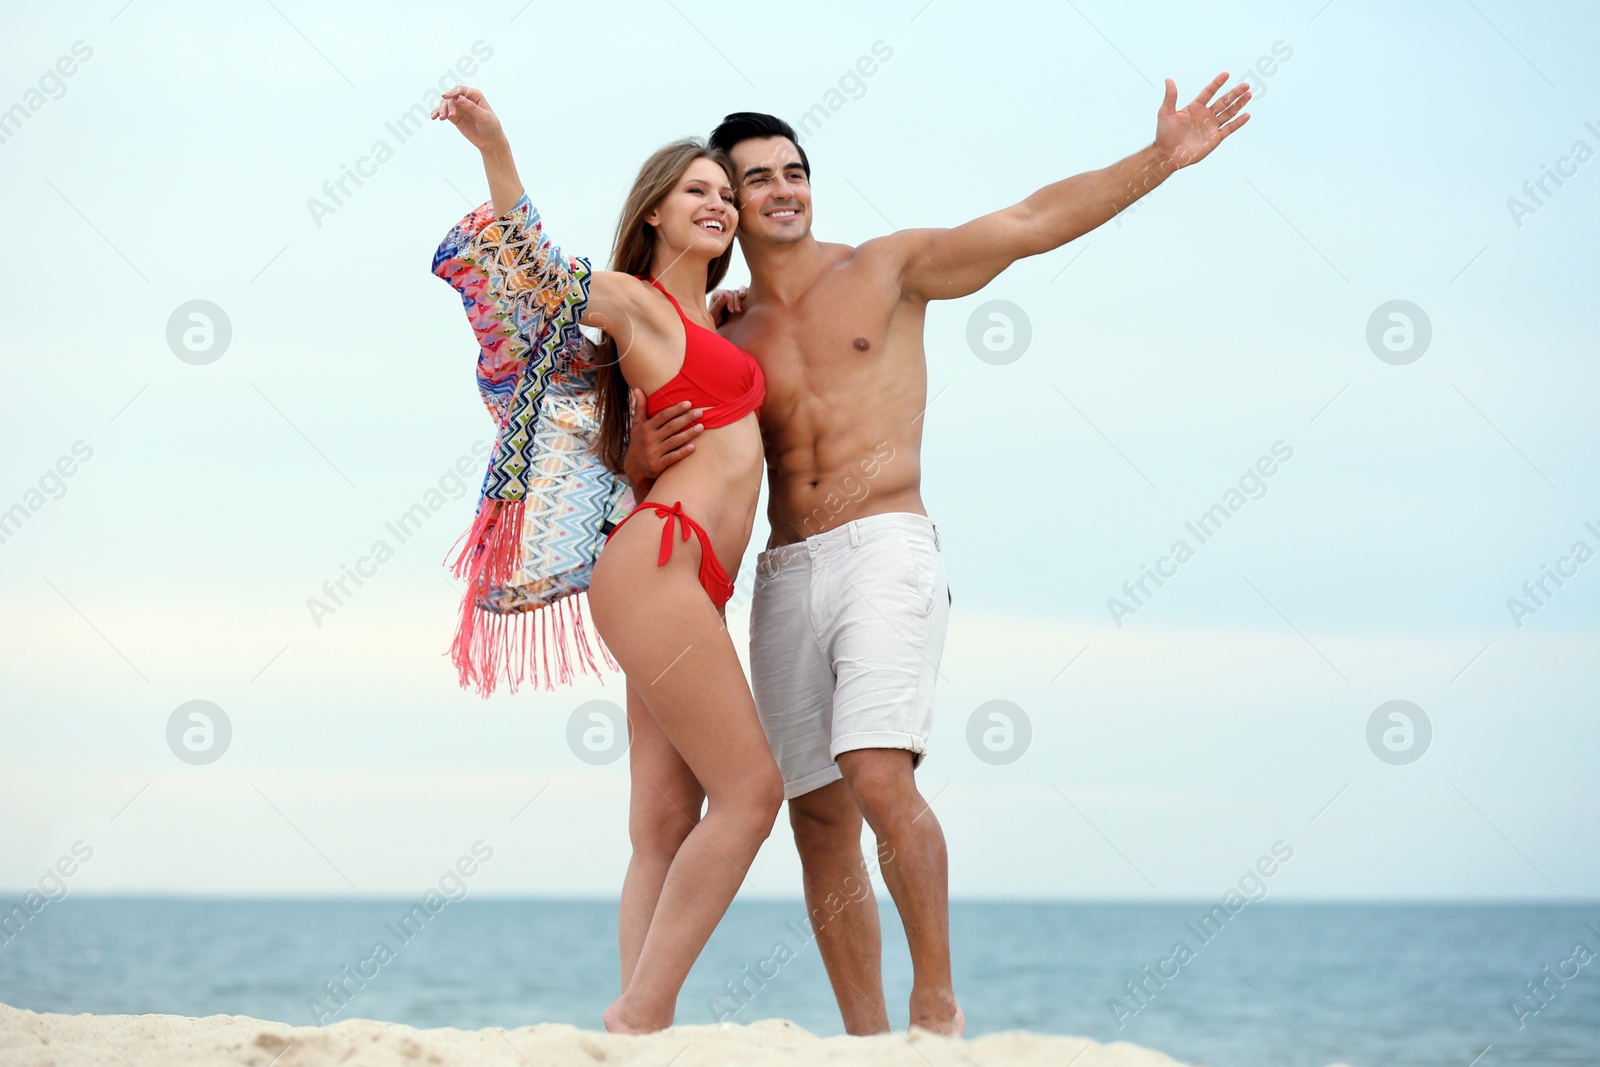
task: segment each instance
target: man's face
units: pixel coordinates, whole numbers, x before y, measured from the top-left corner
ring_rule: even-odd
[[[740,204],[739,237],[742,243],[756,242],[784,244],[801,240],[809,234],[811,222],[811,190],[797,147],[785,136],[745,140],[736,145],[731,152]]]

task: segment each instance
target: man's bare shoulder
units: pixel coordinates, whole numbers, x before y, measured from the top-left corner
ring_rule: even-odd
[[[856,255],[877,261],[887,260],[898,263],[904,261],[909,257],[917,255],[917,235],[928,231],[899,230],[892,233],[867,240],[855,249]]]
[[[892,236],[885,238],[874,238],[855,246],[840,244],[821,244],[828,265],[823,278],[838,278],[842,275],[850,278],[851,284],[862,284],[870,278],[889,278],[897,276],[903,259],[903,243]]]
[[[916,297],[905,290],[904,279],[908,268],[918,261],[931,263],[926,250],[922,247],[930,230],[902,230],[868,240],[852,250],[858,276],[870,277],[895,292],[897,299],[914,303],[926,303],[926,297]]]
[[[853,264],[858,249],[854,246],[839,243],[825,242],[818,242],[818,247],[821,253],[823,263],[826,270],[834,270],[842,267],[847,268]]]

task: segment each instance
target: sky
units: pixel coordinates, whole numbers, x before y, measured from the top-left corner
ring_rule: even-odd
[[[505,122],[530,194],[565,249],[603,259],[626,188],[649,152],[738,110],[770,110],[806,129],[819,238],[856,243],[900,228],[955,225],[1148,145],[1166,76],[1185,102],[1221,70],[1257,86],[1245,129],[1112,222],[1060,249],[1016,263],[979,294],[929,308],[923,499],[941,531],[953,598],[929,756],[917,776],[949,838],[951,894],[961,898],[1216,899],[1278,841],[1295,851],[1271,887],[1278,899],[1594,898],[1600,887],[1592,830],[1600,813],[1600,498],[1593,305],[1600,210],[1600,95],[1592,56],[1600,15],[1580,4],[1416,3],[1023,4],[912,0],[743,10],[668,3],[311,4],[292,0],[211,5],[115,0],[7,13],[0,78],[0,441],[0,724],[0,888],[15,898],[82,843],[71,892],[318,896],[416,894],[480,839],[497,848],[479,893],[615,896],[627,861],[626,761],[572,748],[596,701],[622,701],[621,679],[482,699],[459,688],[446,655],[459,597],[443,558],[471,519],[491,425],[473,386],[475,347],[455,294],[428,272],[433,248],[488,193],[475,152],[449,127],[395,125],[458,78],[482,89]],[[798,862],[782,819],[745,883],[750,897],[799,897]],[[381,540],[393,551],[332,614],[307,606]],[[729,623],[744,656],[753,555],[767,534],[759,517]],[[182,737],[191,700],[216,707],[205,763]],[[403,544],[386,525],[422,501],[430,516]],[[1226,522],[1189,529],[1216,504]]]

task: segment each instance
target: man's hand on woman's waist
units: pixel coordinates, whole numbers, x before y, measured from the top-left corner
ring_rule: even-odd
[[[636,501],[647,495],[654,482],[667,468],[694,451],[694,438],[705,430],[698,420],[704,415],[704,409],[693,408],[688,400],[669,407],[651,417],[646,418],[646,398],[642,389],[634,388],[630,392],[631,423],[628,447],[624,457],[624,475],[633,489]]]

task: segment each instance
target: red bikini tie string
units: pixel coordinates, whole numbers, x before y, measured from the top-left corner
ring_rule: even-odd
[[[672,536],[675,524],[681,527],[683,541],[687,542],[690,537],[689,520],[682,508],[681,501],[675,501],[670,509],[658,503],[653,504],[654,513],[659,517],[665,517],[666,521],[663,528],[661,547],[658,557],[658,566],[664,566],[670,558],[672,547]]]

